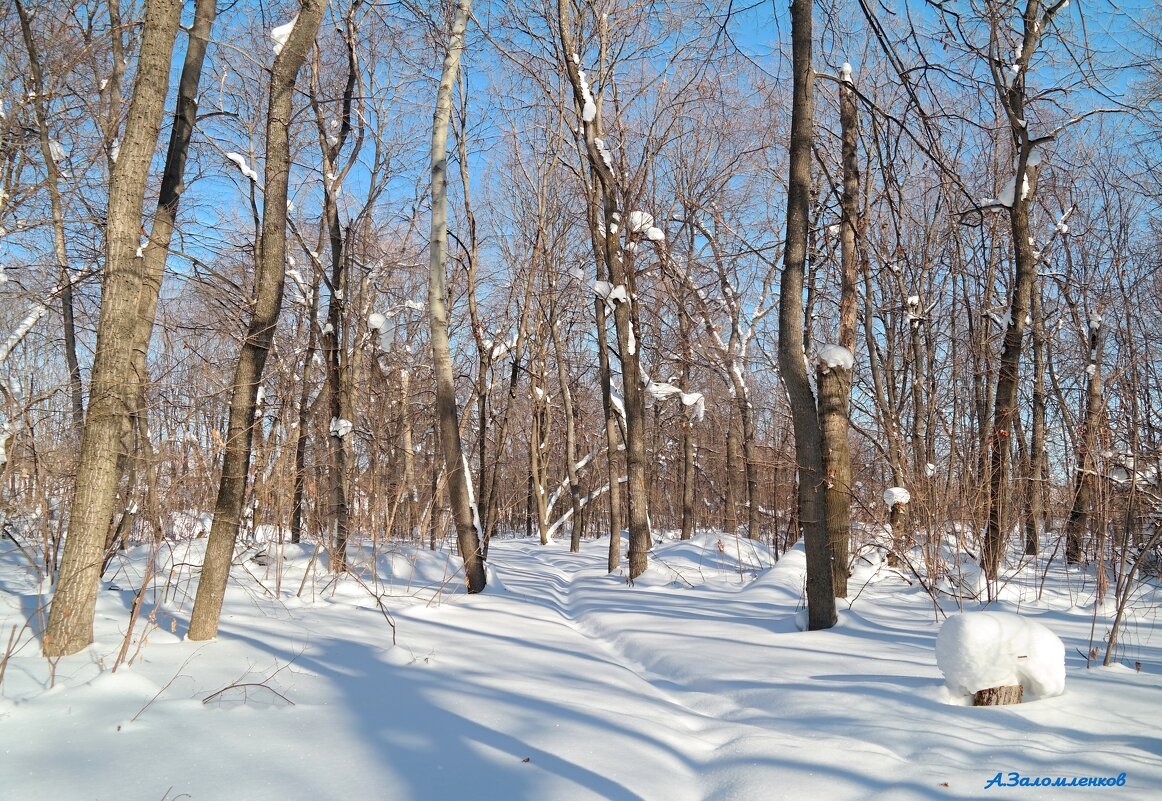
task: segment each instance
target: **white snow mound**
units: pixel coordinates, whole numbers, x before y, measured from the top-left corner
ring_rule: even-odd
[[[854,363],[854,356],[848,348],[835,344],[824,344],[819,347],[817,357],[820,363],[828,369],[837,369],[852,370]]]
[[[985,611],[953,615],[946,620],[937,637],[935,648],[937,663],[949,688],[956,693],[970,696],[981,689],[1018,684],[1040,698],[1063,694],[1065,682],[1064,646],[1060,638],[1040,622],[1010,612]]]
[[[884,490],[883,495],[884,503],[890,508],[897,504],[906,504],[910,503],[910,493],[906,488],[900,487],[889,487]]]

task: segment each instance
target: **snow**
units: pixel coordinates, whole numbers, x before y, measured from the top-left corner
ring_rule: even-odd
[[[703,393],[699,392],[687,393],[684,392],[680,394],[680,400],[684,407],[688,409],[691,416],[695,421],[703,421],[705,413],[705,399]]]
[[[368,326],[371,330],[383,333],[387,325],[387,318],[383,313],[373,312],[368,316]]]
[[[410,299],[404,301],[405,308],[415,311],[425,312],[427,308],[424,303]]]
[[[596,104],[593,97],[584,71],[579,71],[579,80],[583,98],[582,118],[584,122],[591,123],[595,119],[597,112]]]
[[[852,84],[853,81],[852,76],[852,68],[849,62],[844,62],[841,68],[840,77],[841,82],[848,84]]]
[[[80,798],[317,799],[349,798],[394,801],[549,799],[553,801],[724,801],[785,798],[885,801],[989,797],[982,788],[1000,770],[1032,775],[1127,776],[1126,785],[1106,794],[1127,801],[1152,800],[1162,782],[1156,744],[1162,650],[1145,622],[1133,654],[1145,668],[1084,669],[1092,610],[1072,603],[1063,571],[1053,570],[1042,602],[1033,584],[1023,601],[1065,641],[1069,693],[1002,710],[971,709],[944,684],[934,653],[939,624],[930,594],[874,563],[863,570],[836,628],[821,633],[797,630],[806,561],[800,545],[775,560],[765,546],[719,532],[700,532],[684,543],[660,531],[649,569],[632,586],[604,569],[608,539],[586,540],[580,553],[526,539],[494,539],[490,547],[488,590],[466,596],[457,557],[392,543],[351,547],[352,575],[329,575],[325,552],[307,544],[239,548],[215,642],[184,640],[206,540],[159,543],[155,557],[142,545],[116,556],[98,594],[95,645],[49,665],[34,638],[47,587],[9,539],[0,539],[0,649],[15,623],[18,633],[0,691],[0,773],[6,798],[39,801]],[[129,609],[151,557],[159,570],[127,649],[132,661],[111,672],[127,628]],[[1057,790],[1022,788],[1020,799],[1061,799]]]
[[[298,19],[297,14],[290,22],[274,28],[271,32],[271,38],[273,42],[273,50],[276,56],[280,54],[286,42]]]
[[[1015,201],[1015,189],[1016,179],[1014,175],[1001,190],[996,201],[999,204],[1007,208],[1011,208]],[[1021,198],[1023,200],[1027,197],[1029,189],[1027,174],[1022,181]]]
[[[902,487],[889,487],[883,491],[883,499],[885,504],[890,508],[898,504],[907,505],[910,501],[910,492],[906,489]]]
[[[664,233],[660,228],[653,226],[648,226],[645,231],[645,236],[649,241],[658,242],[664,241],[665,237]]]
[[[353,430],[353,425],[351,421],[341,418],[332,418],[329,427],[329,434],[340,439],[347,437]]]
[[[938,666],[953,693],[971,695],[982,689],[1019,684],[1039,698],[1061,695],[1065,690],[1065,651],[1061,639],[1039,621],[1010,612],[1000,611],[981,611],[951,616],[945,621],[936,640],[935,651]]]
[[[247,158],[241,154],[234,152],[228,152],[225,157],[235,164],[243,175],[245,177],[252,181],[257,182],[259,175],[250,167]]]
[[[612,170],[612,159],[611,152],[603,138],[595,138],[594,143],[605,165],[608,169]]]
[[[654,220],[653,216],[645,212],[636,210],[629,212],[628,221],[629,230],[633,233],[645,233],[650,228],[654,226]]]
[[[610,402],[616,412],[624,419],[626,418],[626,411],[623,400],[618,396],[611,393],[610,396]]]
[[[596,295],[604,300],[610,308],[614,307],[618,302],[628,302],[628,295],[626,286],[620,284],[615,286],[606,281],[595,281],[593,284],[593,289]]]
[[[43,304],[38,303],[33,305],[20,324],[0,347],[0,366],[4,363],[13,350],[47,312],[47,307]]]
[[[68,158],[68,151],[57,139],[49,139],[49,151],[52,158],[55,163],[59,164]]]
[[[671,383],[663,383],[650,380],[646,384],[646,392],[652,397],[657,400],[664,400],[673,396],[682,394],[681,388]]]
[[[825,344],[818,347],[817,359],[828,370],[840,369],[847,370],[853,370],[854,357],[851,351],[845,347],[834,344]]]

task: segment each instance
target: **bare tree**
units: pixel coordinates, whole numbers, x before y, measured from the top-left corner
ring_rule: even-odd
[[[464,561],[466,585],[470,593],[484,590],[486,580],[480,538],[478,513],[472,493],[470,476],[460,437],[459,418],[449,340],[449,321],[445,266],[447,247],[447,138],[452,108],[452,90],[457,78],[471,5],[470,0],[457,0],[437,94],[432,133],[431,166],[432,214],[431,220],[429,308],[433,359],[436,381],[436,401],[444,463],[448,478],[448,492],[461,555]]]
[[[1018,412],[1018,383],[1024,333],[1029,315],[1039,259],[1030,227],[1030,213],[1040,159],[1036,141],[1030,134],[1026,104],[1026,76],[1044,30],[1068,0],[1058,0],[1047,7],[1039,0],[1028,0],[1021,15],[1023,34],[1011,65],[1006,64],[997,26],[993,26],[989,52],[994,85],[1007,118],[1016,156],[1016,167],[1010,195],[999,199],[1007,209],[1013,252],[1015,272],[996,386],[989,460],[989,513],[981,560],[990,588],[990,599],[997,580],[1005,541],[1005,501],[1009,488],[1010,438]]]
[[[853,481],[849,437],[849,407],[856,336],[857,299],[856,294],[857,262],[856,241],[859,230],[858,112],[850,65],[845,64],[841,74],[839,91],[840,103],[843,183],[840,230],[841,250],[841,286],[838,327],[838,347],[819,359],[817,365],[817,383],[819,394],[819,418],[826,483],[824,493],[827,527],[832,557],[833,586],[836,597],[846,597],[850,557],[851,499]]]
[[[808,238],[814,115],[812,49],[812,8],[809,0],[794,0],[791,6],[793,87],[790,144],[790,161],[784,263],[780,284],[778,363],[791,406],[798,471],[797,511],[807,556],[807,580],[808,626],[810,630],[831,628],[837,620],[831,562],[832,557],[825,513],[823,446],[815,394],[809,381],[804,344],[804,278]]]
[[[648,568],[648,551],[651,546],[646,470],[644,393],[639,377],[641,373],[635,322],[636,316],[636,289],[633,271],[627,269],[621,253],[619,228],[630,220],[623,220],[619,204],[618,185],[612,169],[610,153],[600,134],[600,110],[583,75],[577,49],[570,7],[566,0],[557,0],[557,32],[576,106],[581,116],[584,147],[590,168],[597,179],[601,209],[601,258],[609,272],[612,293],[620,288],[620,299],[612,302],[624,394],[629,543],[629,578],[631,582]],[[617,479],[611,475],[611,488]],[[616,540],[618,531],[610,535]]]
[[[216,635],[243,509],[252,450],[257,394],[274,335],[282,303],[286,260],[287,203],[290,172],[289,130],[292,117],[295,82],[316,38],[325,6],[322,0],[301,0],[299,13],[277,49],[271,74],[266,129],[266,158],[262,232],[258,250],[254,309],[234,374],[225,450],[214,516],[188,633],[190,640],[207,640]]]
[[[124,140],[110,180],[101,312],[98,321],[97,344],[90,385],[90,401],[85,423],[69,531],[44,640],[44,653],[52,657],[74,653],[91,642],[100,565],[112,514],[118,480],[117,462],[122,432],[131,410],[125,389],[132,384],[132,336],[145,267],[140,241],[141,219],[150,162],[159,134],[169,82],[170,61],[182,5],[174,0],[147,1],[143,37]]]

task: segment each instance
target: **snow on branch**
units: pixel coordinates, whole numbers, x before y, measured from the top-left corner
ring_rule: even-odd
[[[243,176],[253,182],[257,182],[259,177],[256,171],[251,168],[245,156],[235,152],[229,152],[225,154],[227,159],[235,164],[239,169]]]
[[[0,348],[0,365],[6,360],[12,351],[27,335],[47,311],[47,307],[41,303],[36,303],[26,316]]]

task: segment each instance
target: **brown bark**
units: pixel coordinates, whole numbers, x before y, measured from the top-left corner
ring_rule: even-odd
[[[46,187],[49,193],[54,255],[60,283],[59,297],[63,324],[64,352],[69,378],[71,412],[75,429],[79,432],[82,428],[84,420],[83,391],[79,363],[77,355],[72,280],[69,268],[65,234],[63,205],[60,187],[61,170],[54,157],[49,131],[43,75],[38,49],[32,32],[31,19],[21,0],[14,0],[29,61],[29,75],[34,94],[33,104],[39,138],[40,149],[46,170]]]
[[[827,530],[832,556],[832,578],[835,597],[846,597],[849,572],[852,474],[849,435],[849,406],[853,374],[852,370],[819,364],[816,383],[819,389],[819,415],[824,467],[827,477],[824,494]],[[858,115],[854,88],[846,74],[840,85],[843,190],[841,198],[841,292],[839,308],[838,344],[854,354],[856,334],[856,298],[859,171],[857,155],[858,139]]]
[[[738,529],[736,482],[737,469],[740,458],[738,440],[732,414],[723,421],[726,427],[724,493],[724,527],[727,533],[733,536],[737,535]]]
[[[576,470],[577,456],[576,427],[572,394],[568,372],[565,360],[566,356],[556,322],[555,306],[548,326],[552,338],[560,388],[566,432],[566,469],[572,514],[571,521],[570,552],[579,552],[582,529],[582,512],[580,486]]]
[[[625,286],[628,300],[614,304],[613,313],[620,358],[626,417],[626,464],[629,538],[629,581],[640,575],[648,568],[648,551],[652,545],[650,532],[646,473],[644,389],[640,380],[641,371],[636,330],[636,295],[633,271],[627,269],[622,257],[618,231],[622,222],[618,202],[618,188],[604,143],[599,143],[600,111],[591,120],[582,122],[585,146],[590,168],[599,181],[603,219],[602,253],[613,286]],[[564,0],[557,0],[558,32],[566,68],[577,109],[583,109],[585,101],[580,78],[580,67],[569,55],[575,52],[569,4]],[[611,491],[617,479],[611,477]],[[611,495],[611,506],[616,502]]]
[[[436,383],[436,402],[441,444],[447,476],[447,488],[461,556],[464,560],[466,585],[469,592],[476,593],[485,589],[486,579],[476,509],[471,498],[470,478],[460,436],[459,417],[449,342],[449,321],[445,269],[447,241],[447,137],[451,114],[451,92],[457,77],[471,5],[470,0],[458,0],[443,65],[433,120],[431,159],[432,208],[429,261],[430,276],[429,297],[431,342]]]
[[[150,0],[147,4],[137,75],[130,104],[125,140],[110,180],[101,309],[98,321],[97,343],[90,385],[90,402],[82,439],[75,494],[69,518],[70,525],[44,640],[44,652],[48,657],[75,653],[92,641],[93,620],[102,551],[112,516],[118,478],[117,463],[122,431],[130,411],[125,388],[131,380],[132,340],[125,333],[133,328],[144,269],[143,259],[137,255],[145,188],[151,158],[158,139],[169,82],[169,65],[182,5],[174,0]]]
[[[1021,703],[1023,698],[1023,687],[1019,685],[1008,685],[983,689],[974,693],[973,706],[994,706],[1016,704]]]
[[[809,630],[829,629],[836,621],[830,546],[824,514],[822,441],[815,397],[809,381],[804,355],[804,278],[808,236],[813,130],[812,6],[809,0],[793,0],[791,7],[793,88],[790,145],[790,160],[784,264],[780,285],[778,362],[791,407],[798,475],[797,506],[799,523],[806,547],[808,623]]]
[[[995,85],[1007,118],[1017,157],[1013,183],[1012,204],[1007,211],[1012,242],[1015,273],[997,380],[989,445],[989,482],[988,521],[982,551],[981,562],[987,579],[990,599],[994,596],[1004,548],[1007,527],[1011,446],[1010,437],[1018,411],[1018,384],[1024,332],[1036,281],[1037,258],[1031,236],[1030,219],[1031,200],[1036,188],[1037,168],[1028,162],[1035,146],[1030,139],[1026,121],[1025,80],[1030,60],[1038,45],[1041,33],[1061,4],[1051,6],[1043,12],[1040,0],[1028,0],[1023,15],[1024,35],[1015,65],[1016,74],[1009,78],[1001,76],[1001,62],[997,58],[992,65]],[[995,30],[992,47],[999,47]]]
[[[306,473],[306,454],[310,428],[311,411],[310,406],[311,374],[317,343],[315,319],[317,314],[319,295],[318,281],[314,281],[312,288],[312,295],[307,317],[307,344],[301,377],[302,382],[299,397],[294,466],[291,525],[291,543],[297,544],[301,542],[303,526]]]
[[[242,513],[251,457],[257,393],[280,313],[285,277],[287,210],[290,164],[289,127],[292,115],[295,82],[311,48],[320,24],[324,7],[322,0],[302,0],[297,20],[274,64],[271,75],[266,128],[265,186],[261,235],[256,274],[254,311],[240,353],[234,377],[224,457],[213,521],[187,637],[192,640],[212,639],[216,634]]]
[[[188,37],[157,204],[144,249],[144,272],[133,333],[132,380],[128,387],[131,417],[125,439],[131,444],[133,478],[128,482],[127,503],[133,503],[137,479],[153,474],[154,452],[148,434],[146,394],[148,383],[147,357],[153,330],[162,281],[176,222],[180,198],[185,189],[184,169],[196,121],[198,89],[211,31],[216,14],[216,0],[197,0],[193,22],[188,31]],[[160,533],[162,524],[158,518],[156,497],[149,492],[147,507],[151,511],[155,528]]]
[[[1024,554],[1035,555],[1039,552],[1040,536],[1044,529],[1046,488],[1045,477],[1046,402],[1045,398],[1046,348],[1046,339],[1039,292],[1033,291],[1031,309],[1033,329],[1033,394],[1032,427],[1027,474],[1025,541]]]
[[[681,423],[681,446],[682,454],[681,487],[680,491],[682,507],[681,518],[681,540],[688,540],[693,537],[695,525],[694,514],[695,450],[692,424],[689,416],[684,414]],[[678,309],[679,321],[679,334],[683,352],[683,361],[680,384],[682,391],[688,393],[692,391],[690,386],[692,357],[688,316],[684,308]]]
[[[1077,442],[1075,487],[1071,509],[1066,526],[1066,561],[1071,564],[1079,564],[1083,559],[1083,542],[1090,524],[1090,519],[1097,496],[1098,436],[1104,414],[1103,381],[1101,366],[1101,356],[1104,334],[1100,317],[1094,315],[1089,322],[1086,406],[1081,435]]]

